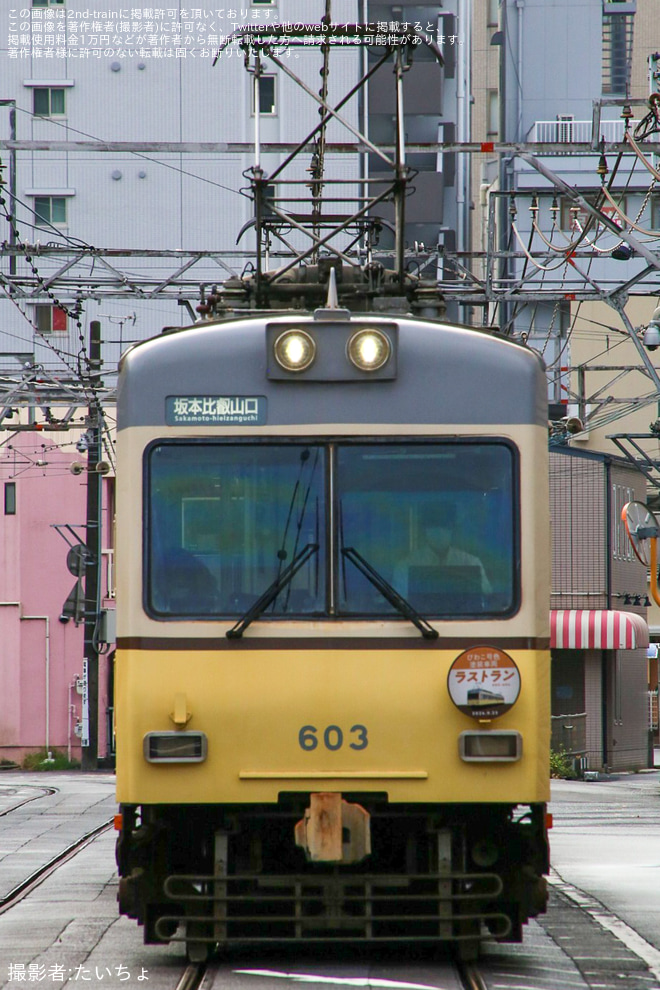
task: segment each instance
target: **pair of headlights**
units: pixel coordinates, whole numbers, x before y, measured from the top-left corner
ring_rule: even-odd
[[[145,759],[151,763],[200,763],[206,760],[208,749],[207,735],[200,731],[179,731],[148,732],[144,738],[143,748]],[[511,762],[520,760],[522,756],[522,736],[516,731],[484,730],[486,731],[463,731],[459,737],[459,753],[462,760],[468,762]]]
[[[368,328],[358,330],[350,336],[346,348],[348,360],[361,371],[376,371],[383,367],[389,359],[392,351],[391,341],[385,332],[375,329]],[[292,372],[302,372],[311,366],[316,358],[317,346],[315,339],[306,331],[301,329],[288,329],[278,336],[274,344],[274,355],[277,362],[284,370]]]

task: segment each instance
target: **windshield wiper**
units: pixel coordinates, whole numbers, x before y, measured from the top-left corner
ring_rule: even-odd
[[[319,543],[309,543],[293,558],[291,562],[276,578],[271,584],[254,603],[241,619],[230,629],[226,633],[227,638],[240,638],[247,627],[266,610],[271,603],[275,601],[280,592],[291,582],[297,573],[304,565],[319,549]]]
[[[341,551],[342,555],[347,558],[380,593],[399,613],[410,620],[426,639],[434,639],[438,637],[438,631],[431,626],[413,607],[407,600],[403,598],[389,582],[360,554],[352,547],[344,547]]]

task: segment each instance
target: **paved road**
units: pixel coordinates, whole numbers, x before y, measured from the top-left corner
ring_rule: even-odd
[[[581,987],[660,990],[660,772],[616,776],[599,782],[553,782],[554,827],[552,847],[556,883],[548,915],[529,925],[523,946],[490,946],[486,951],[489,986],[577,990]],[[117,916],[113,832],[106,832],[8,913],[0,915],[0,988],[11,990],[27,983],[57,984],[61,972],[71,984],[174,990],[183,965],[181,945],[143,948],[141,931],[132,921]],[[114,776],[107,774],[6,774],[0,774],[0,899],[28,874],[63,850],[82,833],[109,819],[115,811]],[[285,960],[275,968],[273,960],[251,959],[225,967],[217,987],[229,984],[280,987],[301,982],[282,978],[293,971],[310,975],[319,970]],[[436,988],[447,981],[433,980],[424,964],[401,961],[402,967],[382,959],[382,972]],[[341,988],[344,968],[316,960]],[[265,979],[256,971],[277,968],[280,976]],[[350,965],[351,978],[359,979],[364,970]],[[556,981],[547,984],[548,966]],[[236,969],[249,969],[237,981]],[[626,924],[617,923],[614,914],[619,914]]]
[[[14,887],[86,833],[112,818],[116,810],[114,774],[55,773],[18,773],[6,771],[0,774],[0,899],[5,898]]]
[[[590,910],[598,911],[598,903],[617,916],[656,951],[646,953],[660,983],[660,771],[636,774],[616,775],[595,782],[572,781],[553,781],[551,809],[554,813],[555,825],[551,834],[551,855],[554,869],[560,878],[591,897]],[[620,927],[619,933],[623,938],[626,934]]]
[[[114,832],[106,832],[44,882],[5,915],[0,914],[0,989],[11,990],[38,985],[51,988],[61,985],[98,990],[137,989],[154,990],[174,990],[184,968],[181,947],[155,947],[147,953],[142,942],[142,932],[135,923],[117,915],[117,884],[114,863]]]

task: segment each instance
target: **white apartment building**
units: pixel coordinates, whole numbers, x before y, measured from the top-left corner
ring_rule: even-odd
[[[256,116],[254,74],[246,70],[244,51],[230,38],[242,30],[321,22],[326,10],[325,0],[242,0],[233,6],[195,5],[173,0],[155,6],[121,0],[23,0],[0,13],[0,138],[11,144],[2,151],[6,205],[15,194],[15,225],[5,223],[7,245],[29,247],[29,257],[4,254],[0,269],[14,285],[0,302],[0,372],[17,376],[30,361],[65,377],[73,372],[90,320],[101,320],[106,377],[128,342],[158,333],[163,326],[190,323],[198,285],[210,286],[253,265],[255,245],[247,172],[257,160],[267,177],[290,149],[317,125],[319,106],[289,74],[299,76],[312,93],[319,93],[322,53],[317,45],[282,41],[277,49],[280,66],[263,57]],[[332,0],[332,22],[351,25],[364,20],[417,24],[434,40],[446,24],[445,71],[426,50],[406,79],[407,140],[436,142],[443,133],[453,134],[453,110],[442,116],[442,104],[455,102],[456,31],[450,5],[424,2],[408,5]],[[411,157],[410,166],[419,169],[418,194],[409,200],[407,240],[436,249],[441,225],[455,227],[455,207],[444,222],[442,198],[452,203],[455,165],[432,152]],[[326,142],[356,144],[356,133],[373,132],[375,142],[394,141],[393,75],[383,70],[341,108],[342,117],[354,131],[334,120],[327,127]],[[327,100],[335,106],[369,68],[373,53],[350,43],[332,48]],[[376,155],[347,153],[326,155],[324,177],[347,181],[325,193],[339,200],[360,194],[359,180],[383,167]],[[301,214],[307,207],[310,152],[304,152],[290,168],[300,184],[300,202],[287,208]],[[296,229],[284,231],[289,243],[299,249],[305,238]],[[274,243],[271,263],[275,267],[283,243]],[[184,287],[179,292],[167,281],[175,274]],[[258,126],[259,152],[255,151],[255,122]],[[46,244],[59,252],[43,253]],[[446,236],[453,247],[453,229]]]

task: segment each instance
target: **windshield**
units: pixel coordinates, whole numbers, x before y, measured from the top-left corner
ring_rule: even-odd
[[[440,442],[294,443],[159,442],[148,453],[146,607],[154,616],[167,618],[245,616],[265,594],[268,604],[256,612],[261,618],[314,615],[369,617],[407,615],[411,608],[424,617],[503,615],[517,606],[517,519],[514,450],[503,442],[457,440]]]
[[[342,547],[353,547],[421,615],[465,615],[496,614],[510,611],[515,604],[514,467],[512,450],[504,443],[456,442],[374,446],[359,445],[342,447],[337,452],[337,481],[339,512],[339,537]],[[392,611],[392,607],[359,570],[343,559],[339,585],[339,612],[372,615]]]
[[[325,547],[320,537],[325,531],[325,501],[320,446],[188,443],[157,444],[149,454],[148,576],[147,599],[150,610],[162,616],[210,616],[235,615],[248,609],[308,544],[319,544],[319,549],[295,575],[269,607],[266,614],[311,613],[325,609],[324,572]]]

